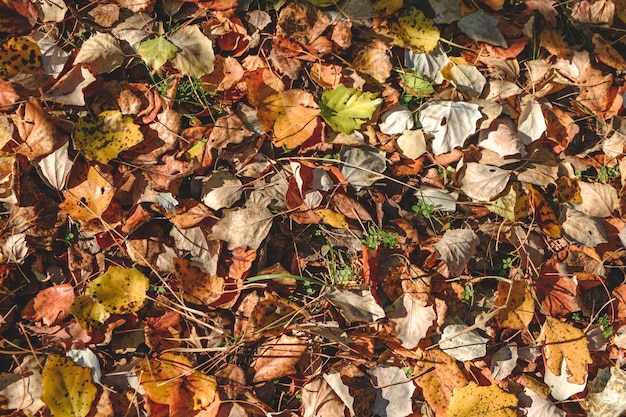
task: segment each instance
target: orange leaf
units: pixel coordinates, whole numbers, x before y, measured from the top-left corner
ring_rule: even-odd
[[[271,95],[264,100],[257,113],[260,122],[266,131],[273,130],[272,137],[274,144],[278,147],[285,146],[291,149],[296,148],[310,138],[318,124],[317,117],[320,111],[318,106],[311,94],[302,90],[295,89],[277,93]]]
[[[526,187],[529,193],[529,197],[530,203],[534,210],[535,214],[535,220],[543,233],[553,238],[561,238],[562,232],[561,226],[554,211],[544,196],[531,184],[526,184]]]

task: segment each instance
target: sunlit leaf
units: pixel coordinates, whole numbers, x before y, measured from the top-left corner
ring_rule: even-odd
[[[74,132],[74,142],[77,149],[82,152],[88,159],[97,161],[105,164],[119,155],[119,153],[136,145],[143,140],[143,135],[140,130],[139,126],[135,124],[133,118],[129,116],[124,116],[119,110],[111,110],[100,113],[97,119],[81,118],[76,124]]]
[[[69,311],[75,318],[78,323],[83,329],[90,330],[105,322],[110,317],[110,313],[106,310],[104,306],[96,301],[88,295],[81,295],[76,297],[69,309]]]
[[[83,43],[78,54],[75,59],[74,64],[80,63],[88,65],[96,74],[109,73],[120,67],[123,63],[125,59],[125,55],[120,46],[119,40],[109,33],[98,32]]]
[[[54,417],[84,417],[88,415],[91,409],[97,394],[97,389],[92,381],[92,377],[91,370],[77,365],[69,358],[54,354],[49,356],[42,373],[43,392],[41,397],[48,407]]]
[[[472,103],[446,101],[442,102],[432,102],[427,104],[419,113],[419,119],[422,125],[424,132],[434,136],[432,144],[433,154],[438,155],[452,151],[455,147],[462,147],[468,137],[476,132],[476,123],[482,116],[478,110],[479,106]]]
[[[118,266],[111,266],[104,274],[88,283],[85,292],[97,302],[101,303],[110,314],[122,314],[139,311],[143,305],[149,285],[149,279],[135,267],[129,269]]]
[[[279,147],[284,145],[291,149],[296,148],[311,137],[318,123],[317,118],[320,111],[311,94],[302,90],[295,89],[276,93],[269,96],[264,99],[257,113],[260,122],[266,131],[272,131],[272,139],[275,145]]]
[[[178,51],[177,47],[162,36],[144,41],[139,45],[138,52],[147,65],[155,71],[159,70],[165,63],[175,57]]]
[[[411,7],[407,9],[401,10],[398,14],[397,20],[391,22],[390,29],[394,36],[393,44],[405,48],[409,48],[416,52],[426,53],[430,53],[437,47],[440,37],[440,32],[438,28],[431,19],[427,18],[422,11],[414,7]]]
[[[586,367],[593,362],[589,351],[587,338],[585,334],[579,329],[570,324],[562,322],[551,317],[547,317],[543,325],[540,339],[545,342],[544,349],[544,354],[546,365],[554,375],[561,375],[562,371],[562,364],[564,361],[566,369],[568,381],[575,384],[585,384],[588,372]]]
[[[365,93],[354,88],[348,88],[341,84],[331,90],[324,90],[320,104],[321,113],[320,114],[333,130],[346,134],[350,134],[355,130],[360,128],[363,123],[371,117],[376,109],[382,102],[382,98],[376,98],[376,94],[372,93]]]
[[[137,374],[139,375],[141,386],[145,391],[150,400],[158,404],[168,405],[170,409],[170,415],[178,415],[189,414],[191,410],[199,410],[208,406],[214,399],[217,387],[216,379],[194,369],[190,361],[183,355],[170,352],[166,352],[155,358],[142,361],[138,366]]]
[[[501,389],[498,385],[494,384],[487,386],[479,386],[474,382],[470,382],[467,386],[461,387],[455,389],[451,399],[447,414],[448,417],[515,417],[518,401],[515,395],[508,393]]]

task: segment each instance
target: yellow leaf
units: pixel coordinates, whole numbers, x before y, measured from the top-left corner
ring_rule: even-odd
[[[378,11],[382,11],[384,16],[388,16],[394,13],[402,8],[404,1],[402,0],[377,0],[373,5],[374,10]]]
[[[189,260],[174,257],[173,262],[175,270],[175,274],[181,288],[183,298],[191,303],[208,305],[220,299],[225,291],[225,282],[224,278],[210,275],[206,273],[199,268],[191,264]]]
[[[345,229],[349,228],[346,218],[343,214],[334,211],[330,209],[318,209],[314,211],[320,216],[321,216],[324,222],[325,223],[335,228]]]
[[[85,118],[80,119],[76,124],[74,131],[74,141],[76,149],[83,152],[86,158],[90,160],[95,160],[104,164],[117,157],[119,153],[132,147],[143,141],[143,135],[140,130],[139,126],[135,124],[132,117],[122,115],[121,111],[115,110],[101,112],[96,120]]]
[[[83,417],[89,414],[97,393],[97,389],[92,381],[91,370],[77,365],[69,358],[62,356],[52,354],[49,358],[42,372],[42,380],[43,390],[41,398],[49,408],[51,413],[55,417]]]
[[[562,229],[560,224],[554,211],[544,196],[531,184],[525,184],[529,192],[529,200],[535,214],[535,220],[539,226],[542,232],[551,237],[557,239],[562,237]]]
[[[102,304],[108,313],[115,314],[124,314],[139,311],[142,307],[146,297],[146,293],[149,287],[149,279],[135,267],[129,269],[117,266],[111,266],[104,274],[90,282],[86,287],[86,293],[97,302]]]
[[[198,410],[208,406],[214,399],[217,386],[215,378],[194,370],[189,360],[183,355],[170,352],[165,352],[160,357],[141,362],[138,366],[138,371],[140,378],[140,382],[150,400],[156,403],[170,405],[170,415],[177,415],[176,410],[188,412],[189,409]]]
[[[504,281],[500,281],[498,285],[498,297],[495,303],[496,307],[505,306],[496,316],[497,321],[501,327],[512,329],[525,329],[532,320],[534,315],[534,300],[524,281],[520,280],[514,280],[512,286],[508,283]]]
[[[18,74],[35,72],[42,67],[42,54],[38,45],[30,36],[22,36],[20,37],[12,37],[8,39],[0,45],[0,75],[12,76]]]
[[[492,203],[488,204],[487,208],[491,211],[503,217],[508,220],[517,221],[528,217],[529,205],[529,199],[522,189],[520,182],[515,182],[508,188],[508,192],[502,195]]]
[[[419,375],[414,381],[423,391],[424,398],[437,416],[441,415],[445,415],[454,389],[467,384],[467,381],[463,372],[459,367],[457,362],[453,357],[438,349],[433,349],[425,352],[424,361],[418,361],[415,370],[414,374]]]
[[[88,295],[81,295],[76,297],[69,309],[69,312],[73,315],[80,326],[85,329],[90,331],[96,326],[105,322],[110,317],[110,313],[106,311],[103,305],[95,301]]]
[[[318,123],[317,118],[319,112],[319,108],[311,94],[302,90],[295,89],[276,93],[269,96],[262,102],[257,114],[260,122],[266,131],[273,130],[272,135],[272,140],[277,147],[285,146],[291,149],[296,148],[311,137]]]
[[[587,338],[585,334],[579,329],[569,324],[561,322],[551,317],[547,317],[542,328],[540,339],[544,344],[544,356],[546,364],[554,375],[558,376],[561,375],[562,364],[564,360],[568,374],[567,381],[573,384],[583,385],[587,381],[587,365],[593,362],[590,355]]]
[[[470,382],[467,386],[455,388],[448,408],[447,417],[515,417],[518,401],[515,395],[508,393],[501,389],[498,385],[494,384],[487,386],[478,386],[475,382]]]
[[[419,53],[430,53],[437,47],[440,36],[440,31],[432,20],[426,17],[422,11],[414,7],[402,10],[398,14],[397,20],[390,22],[390,29],[394,36],[393,44],[405,48],[409,48]]]

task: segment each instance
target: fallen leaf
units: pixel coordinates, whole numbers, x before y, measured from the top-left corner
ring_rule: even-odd
[[[253,382],[270,381],[279,378],[297,373],[297,365],[308,348],[306,343],[297,337],[284,334],[274,340],[269,340],[261,345],[257,351],[257,358],[252,366],[255,372]]]
[[[383,177],[381,175],[386,169],[386,162],[384,152],[372,147],[355,147],[343,146],[340,151],[340,159],[346,164],[341,167],[341,173],[344,177],[346,181],[358,190],[364,187],[370,186]]]
[[[259,121],[266,131],[272,131],[272,140],[277,147],[284,146],[293,149],[299,146],[311,137],[318,124],[317,117],[320,111],[311,94],[302,90],[295,89],[273,94],[265,98],[258,110],[258,115]]]
[[[93,298],[96,302],[101,303],[108,312],[112,314],[124,314],[139,311],[143,306],[148,288],[149,284],[149,279],[136,268],[127,269],[119,266],[110,266],[104,274],[88,283],[86,287],[86,294]]]
[[[546,122],[542,112],[542,108],[540,103],[536,99],[531,97],[524,106],[522,104],[522,113],[519,118],[518,123],[518,128],[519,134],[524,144],[528,145],[533,142],[539,139],[546,130],[547,128]]]
[[[96,398],[97,393],[97,389],[92,380],[91,370],[77,365],[69,358],[53,354],[48,357],[42,372],[42,380],[43,390],[41,398],[55,417],[84,417],[88,415]]]
[[[307,45],[311,44],[322,35],[330,23],[330,20],[326,14],[306,1],[295,1],[288,4],[280,10],[277,23],[282,33],[287,39]]]
[[[226,291],[225,279],[217,276],[211,276],[187,260],[179,258],[174,258],[174,262],[175,274],[181,288],[183,297],[188,301],[195,304],[199,304],[210,305],[219,300]]]
[[[344,416],[344,411],[346,407],[342,401],[337,395],[329,383],[323,378],[319,378],[305,384],[302,388],[302,396],[301,400],[303,417],[316,417],[322,415],[332,417],[340,417]]]
[[[202,181],[201,200],[206,206],[216,211],[225,208],[229,208],[240,199],[243,193],[242,188],[242,182],[231,173],[224,171],[216,171]]]
[[[119,40],[110,34],[102,32],[98,32],[83,43],[74,61],[75,64],[84,64],[90,68],[97,74],[109,73],[120,67],[125,60],[125,55],[120,46]]]
[[[369,323],[385,317],[385,313],[381,306],[375,300],[370,291],[366,290],[358,291],[334,289],[325,295],[325,296],[332,304],[336,306],[348,322],[365,322]]]
[[[588,394],[585,400],[589,408],[587,416],[591,417],[619,417],[626,409],[626,405],[622,400],[626,387],[626,375],[623,370],[614,366],[610,366],[612,367],[600,369],[596,377],[588,385]]]
[[[461,93],[472,98],[479,98],[481,95],[487,83],[486,79],[478,69],[474,65],[459,64],[455,64],[450,66],[449,70],[445,72]]]
[[[26,36],[14,37],[9,38],[0,45],[0,75],[11,77],[12,76],[24,73],[32,73],[38,71],[42,66],[42,54],[38,45],[33,38]]]
[[[590,217],[570,207],[566,207],[562,212],[562,231],[564,236],[570,239],[578,242],[586,246],[594,248],[599,245],[608,242],[604,226],[602,222],[598,219]]]
[[[502,157],[517,155],[525,156],[526,153],[524,145],[517,131],[517,128],[514,123],[510,118],[497,118],[489,127],[489,129],[484,129],[480,131],[478,145],[482,148],[496,152]]]
[[[466,139],[476,131],[476,123],[482,116],[478,110],[479,106],[473,103],[445,101],[443,102],[426,104],[420,112],[419,117],[420,122],[425,133],[435,136],[432,143],[433,154],[438,155],[450,152],[457,147],[462,147]]]
[[[42,378],[40,364],[34,356],[30,355],[26,355],[21,361],[20,365],[11,373],[0,373],[0,396],[6,399],[6,407],[10,410],[24,411],[34,415],[46,404],[41,400],[42,388]]]
[[[454,390],[467,384],[467,380],[463,372],[459,367],[455,359],[438,349],[426,350],[424,359],[418,362],[415,369],[416,378],[415,379],[416,384],[422,389],[424,397],[426,401],[437,415],[446,415]]]
[[[404,417],[413,413],[412,396],[415,390],[415,386],[407,377],[403,369],[395,366],[390,366],[380,364],[370,371],[373,385],[377,388],[374,410],[375,414],[384,417]]]
[[[585,384],[588,372],[586,367],[593,362],[589,352],[587,338],[583,332],[570,324],[562,322],[548,316],[543,325],[540,340],[545,343],[544,348],[544,355],[546,366],[554,375],[558,376],[562,374],[562,364],[567,373],[567,381],[573,384]]]
[[[475,416],[488,417],[515,417],[518,401],[516,396],[503,390],[496,384],[492,384],[488,386],[479,386],[474,382],[470,382],[467,386],[461,387],[455,389],[451,399],[447,414],[448,417],[471,417]]]
[[[272,224],[273,217],[271,212],[264,206],[249,202],[245,208],[224,210],[224,215],[212,228],[209,237],[210,239],[221,240],[227,242],[228,249],[231,250],[237,247],[248,247],[252,249],[258,249],[262,242],[268,234]]]
[[[497,167],[473,162],[469,162],[463,167],[458,176],[458,180],[464,193],[473,199],[479,201],[487,202],[492,201],[506,189],[512,172],[510,172]]]
[[[158,37],[144,41],[140,44],[138,50],[139,54],[144,61],[153,71],[157,71],[167,62],[173,59],[178,54],[178,47],[162,36],[158,36]]]
[[[70,284],[60,284],[41,290],[32,301],[32,304],[23,311],[23,316],[28,319],[34,321],[42,320],[45,325],[49,326],[57,322],[65,319],[69,314],[69,308],[75,299],[73,286]]]
[[[172,64],[181,74],[199,78],[206,74],[213,73],[215,57],[211,40],[205,36],[197,25],[189,25],[176,30],[167,40],[180,49],[175,57],[170,60]]]
[[[514,343],[509,343],[498,350],[494,354],[491,361],[491,373],[493,378],[498,381],[503,381],[511,374],[516,367],[518,358],[517,345]]]
[[[46,156],[53,152],[63,141],[65,135],[56,125],[54,120],[50,114],[44,110],[35,98],[29,97],[25,105],[18,109],[18,117],[15,121],[15,125],[22,141],[14,152],[22,154],[31,160],[36,160]]]
[[[441,239],[434,246],[438,253],[440,258],[446,263],[450,276],[456,277],[463,273],[469,261],[475,253],[480,241],[478,237],[472,230],[466,229],[454,229],[446,231]]]
[[[490,340],[479,335],[476,331],[470,330],[468,325],[463,324],[454,324],[444,327],[439,346],[442,351],[460,361],[468,361],[485,356],[487,351],[486,343]]]
[[[321,111],[320,115],[329,125],[335,131],[349,135],[371,117],[376,109],[382,102],[382,98],[376,98],[377,95],[373,93],[365,93],[354,88],[348,88],[341,84],[331,90],[324,90],[320,104]]]
[[[397,17],[390,18],[389,24],[391,33],[393,34],[393,44],[403,48],[409,48],[416,52],[423,53],[430,53],[437,47],[440,37],[440,31],[433,21],[425,16],[423,12],[415,7],[411,7],[400,10]]]
[[[382,133],[389,135],[401,134],[402,133],[413,128],[415,124],[413,113],[405,106],[397,105],[384,112],[381,116],[381,122],[379,123],[379,127]]]
[[[421,301],[409,294],[403,294],[399,299],[394,302],[394,310],[388,313],[387,316],[394,325],[394,332],[405,348],[410,349],[415,349],[421,340],[425,338],[429,329],[437,317],[432,305],[427,306]]]
[[[582,202],[578,203],[573,201],[575,209],[582,213],[592,217],[603,218],[611,216],[613,212],[619,207],[617,191],[612,185],[599,183],[596,182],[592,183],[582,181],[578,183],[580,190],[580,195]]]
[[[361,50],[354,59],[352,65],[355,70],[361,73],[369,76],[379,83],[384,83],[391,75],[392,65],[390,56],[390,52],[384,43],[377,41],[373,41],[370,45]]]
[[[544,196],[531,184],[526,184],[526,188],[529,193],[529,198],[530,204],[534,211],[535,220],[544,234],[557,239],[562,236],[562,228],[558,220],[554,211]]]
[[[459,29],[466,34],[472,39],[476,41],[484,42],[503,48],[508,48],[508,45],[504,37],[498,28],[498,24],[499,20],[495,17],[487,14],[484,10],[480,9],[476,12],[465,16],[459,20],[458,25]]]
[[[106,164],[113,159],[118,157],[119,153],[132,147],[140,143],[144,138],[139,126],[135,124],[132,117],[124,116],[119,110],[111,110],[100,113],[97,119],[82,118],[76,123],[74,131],[74,143],[77,150],[82,151],[85,156],[91,160],[95,160],[101,163]]]
[[[512,285],[504,281],[498,282],[498,296],[495,302],[496,307],[505,307],[497,313],[496,318],[500,326],[505,328],[521,330],[527,328],[534,316],[535,308],[535,302],[530,291],[527,287],[525,282],[521,280],[513,280]]]
[[[418,158],[427,152],[425,136],[422,130],[405,130],[396,140],[397,147],[401,151],[403,156],[412,159],[416,159]]]
[[[45,96],[46,100],[61,104],[79,106],[85,106],[85,99],[84,90],[92,84],[96,79],[87,68],[81,65],[77,65],[65,74],[46,92]]]
[[[184,355],[170,352],[165,352],[154,358],[143,360],[137,367],[137,372],[141,386],[150,400],[158,404],[167,405],[171,415],[180,415],[205,408],[214,400],[217,388],[217,384],[215,378],[194,369],[191,363]]]

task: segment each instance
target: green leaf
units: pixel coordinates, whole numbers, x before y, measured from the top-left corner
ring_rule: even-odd
[[[111,266],[103,275],[87,284],[85,292],[97,302],[102,304],[106,311],[112,314],[123,314],[137,311],[141,309],[145,300],[146,294],[149,287],[149,280],[145,275],[135,268],[128,269],[117,266]]]
[[[138,48],[138,52],[147,65],[157,72],[166,62],[174,58],[178,52],[178,48],[162,36],[142,42]]]
[[[46,403],[51,413],[55,417],[84,417],[89,414],[97,394],[97,389],[92,381],[91,370],[77,365],[69,358],[54,354],[49,357],[47,362],[42,371],[42,391],[41,400]]]
[[[348,88],[341,84],[331,90],[325,90],[322,95],[320,106],[321,112],[321,116],[331,127],[334,131],[338,131],[347,134],[351,134],[354,130],[359,129],[364,122],[371,117],[378,105],[382,103],[382,98],[376,98],[377,94],[359,91],[354,88]]]
[[[434,93],[434,89],[432,86],[432,82],[423,75],[417,72],[408,69],[404,71],[406,72],[399,74],[403,82],[406,93],[412,96],[419,97],[432,94]]]

